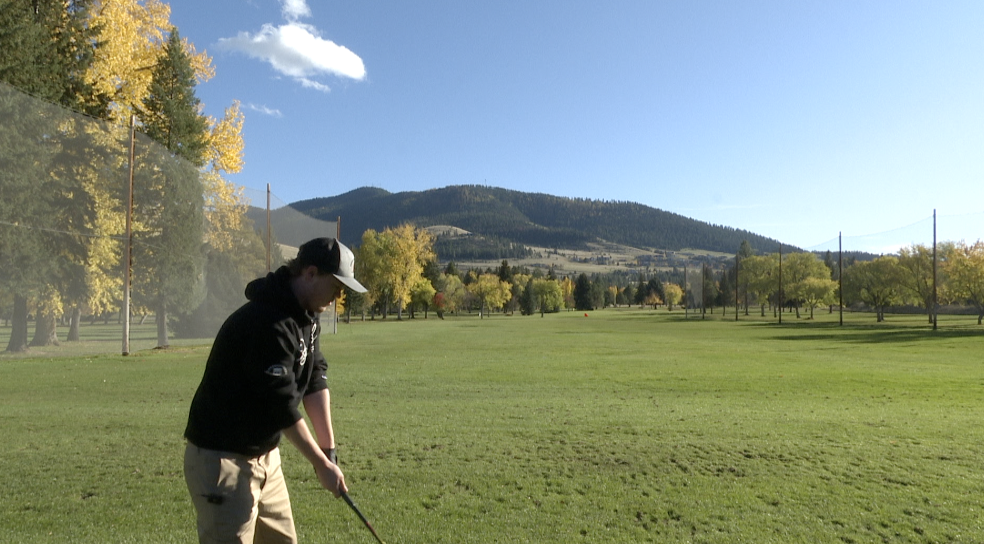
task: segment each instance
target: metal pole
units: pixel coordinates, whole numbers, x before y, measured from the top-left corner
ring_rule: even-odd
[[[135,114],[130,115],[130,136],[127,211],[125,223],[124,254],[124,272],[123,323],[122,356],[129,356],[130,312],[132,249],[132,224],[133,202],[135,143]]]

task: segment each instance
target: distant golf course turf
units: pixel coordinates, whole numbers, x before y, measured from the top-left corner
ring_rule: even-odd
[[[388,544],[631,542],[757,543],[878,542],[984,542],[984,330],[973,316],[941,317],[940,330],[931,331],[924,316],[893,316],[877,325],[872,315],[850,315],[846,327],[837,326],[837,315],[818,311],[815,322],[786,315],[783,326],[759,317],[684,319],[684,312],[635,308],[526,317],[499,315],[341,323],[338,336],[324,336],[340,462],[354,500]],[[193,513],[182,475],[183,431],[189,403],[200,378],[209,347],[199,340],[162,351],[141,348],[132,355],[75,355],[69,343],[38,356],[0,356],[0,425],[5,443],[0,453],[5,479],[0,507],[0,543],[186,543],[195,541]],[[346,504],[320,489],[309,466],[287,442],[281,447],[301,542],[372,543],[373,537]],[[98,325],[94,329],[117,351],[119,327]],[[152,324],[135,332],[153,339]]]

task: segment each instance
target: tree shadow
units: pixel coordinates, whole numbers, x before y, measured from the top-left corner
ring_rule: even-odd
[[[973,325],[950,325],[933,330],[931,325],[897,325],[884,323],[861,324],[855,323],[842,325],[835,323],[798,323],[790,324],[764,323],[755,325],[769,326],[779,329],[788,329],[791,334],[778,334],[774,338],[778,340],[797,341],[832,341],[852,343],[878,344],[891,343],[933,342],[974,337],[984,337],[984,328]]]

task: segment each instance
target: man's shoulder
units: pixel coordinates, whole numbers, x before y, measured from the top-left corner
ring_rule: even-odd
[[[261,327],[274,326],[293,328],[301,326],[288,309],[282,305],[275,304],[267,300],[251,300],[244,304],[230,315],[226,320],[226,324],[235,324],[239,329],[243,326]]]

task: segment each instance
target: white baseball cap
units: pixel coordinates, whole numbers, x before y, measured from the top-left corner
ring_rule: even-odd
[[[321,237],[310,240],[299,247],[297,258],[301,265],[316,265],[321,272],[332,274],[347,287],[358,293],[364,293],[368,290],[354,278],[354,254],[349,248],[334,238]]]

